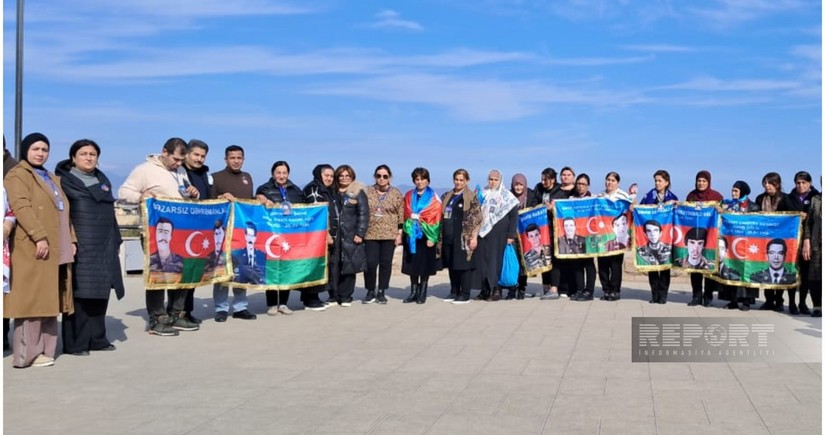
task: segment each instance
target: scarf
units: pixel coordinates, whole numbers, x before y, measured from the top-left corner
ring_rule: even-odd
[[[428,187],[419,195],[416,189],[409,191],[405,196],[405,216],[404,231],[408,236],[409,247],[411,255],[417,252],[416,245],[417,240],[424,238],[434,243],[437,242],[440,233],[441,217],[441,208],[440,201],[432,188]]]
[[[508,190],[506,190],[502,182],[497,189],[492,189],[486,187],[482,192],[483,199],[482,206],[482,212],[483,220],[479,236],[484,237],[491,231],[494,225],[502,219],[514,208],[518,206],[519,200]]]
[[[711,188],[711,174],[706,170],[702,170],[697,173],[696,179],[701,178],[705,178],[708,182],[708,186],[705,190],[701,191],[697,189],[692,190],[688,195],[687,200],[695,202],[704,202],[723,201],[723,196],[719,193]]]
[[[526,207],[527,197],[527,183],[526,176],[520,173],[518,173],[513,176],[511,183],[511,189],[517,183],[523,184],[524,188],[521,195],[516,195],[514,191],[510,190],[513,194],[518,200],[518,208],[522,209]]]

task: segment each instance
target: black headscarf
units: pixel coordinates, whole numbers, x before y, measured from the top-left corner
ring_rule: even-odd
[[[330,164],[319,164],[312,170],[313,179],[303,190],[308,202],[310,203],[319,202],[331,202],[332,196],[332,192],[331,188],[324,185],[321,173],[326,169],[335,170]]]
[[[31,146],[35,143],[41,141],[45,143],[50,146],[50,143],[47,137],[41,133],[36,132],[28,135],[22,140],[20,147],[20,158],[30,164],[33,168],[43,169],[42,165],[35,165],[28,161],[28,152]]]

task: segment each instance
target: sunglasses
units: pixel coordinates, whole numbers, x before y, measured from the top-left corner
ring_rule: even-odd
[[[378,179],[388,179],[391,177],[387,174],[375,174],[375,178]]]

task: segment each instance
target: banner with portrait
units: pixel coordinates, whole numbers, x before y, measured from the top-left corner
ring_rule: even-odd
[[[212,283],[228,281],[232,275],[228,265],[225,238],[229,227],[231,204],[227,200],[190,201],[167,199],[149,198],[141,204],[145,231],[143,239],[145,256],[144,263],[144,286],[148,290],[191,288]]]
[[[233,228],[230,234],[231,264],[233,275],[232,286],[252,289],[275,290],[296,289],[325,284],[327,280],[327,260],[328,204],[312,205],[293,204],[288,207],[278,207],[268,208],[258,202],[237,200],[235,204],[233,214]]]
[[[555,255],[560,259],[576,258],[600,257],[621,254],[629,250],[631,245],[629,231],[629,226],[631,222],[630,203],[624,200],[615,201],[604,198],[586,198],[582,199],[554,200],[554,220],[556,240],[554,241]]]
[[[688,202],[677,203],[674,210],[673,243],[673,265],[686,271],[707,274],[714,274],[717,268],[716,264],[718,255],[718,202],[704,202],[700,203]]]
[[[522,265],[527,276],[535,276],[552,269],[550,232],[547,209],[543,204],[532,208],[519,211],[518,227],[520,254]]]
[[[673,237],[674,203],[658,205],[636,205],[633,209],[633,242],[634,264],[638,271],[643,272],[666,270],[671,269],[673,261],[672,251],[673,247]]]
[[[798,252],[801,236],[801,214],[794,212],[782,213],[721,213],[718,240],[720,264],[719,273],[713,276],[714,280],[728,285],[770,289],[783,289],[794,288],[799,285]]]

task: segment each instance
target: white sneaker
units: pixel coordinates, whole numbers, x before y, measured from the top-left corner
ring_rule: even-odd
[[[561,293],[559,294],[560,298],[569,298],[569,295],[566,293]]]
[[[351,306],[351,302],[347,301],[344,301],[340,303],[341,308],[342,307],[349,307]]]
[[[279,313],[278,308],[278,306],[270,306],[267,310],[267,315],[271,316],[275,316]]]
[[[48,357],[40,353],[34,360],[31,365],[33,367],[46,367],[53,366],[55,362],[54,358]]]
[[[285,305],[281,305],[277,307],[277,312],[278,312],[285,315],[290,315],[294,312]]]

